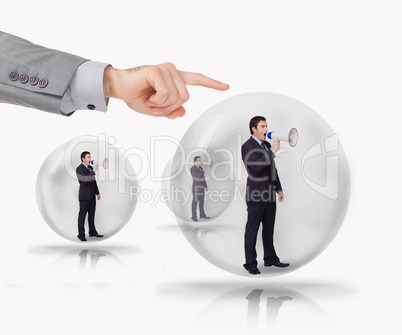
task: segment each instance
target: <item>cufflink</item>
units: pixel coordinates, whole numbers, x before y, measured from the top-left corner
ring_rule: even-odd
[[[87,107],[89,110],[95,110],[95,106],[91,104],[88,104]]]

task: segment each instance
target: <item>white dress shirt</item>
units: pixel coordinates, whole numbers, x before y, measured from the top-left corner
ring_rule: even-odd
[[[69,115],[77,110],[96,110],[106,112],[109,99],[104,97],[103,88],[103,77],[105,68],[110,64],[91,61],[86,61],[79,66],[70,83],[62,99],[61,108],[62,113]]]
[[[253,135],[250,135],[259,143],[260,147],[263,141]],[[272,152],[274,156],[274,158],[276,157],[275,153],[270,147],[270,149]],[[265,144],[264,142],[264,146],[266,146]]]

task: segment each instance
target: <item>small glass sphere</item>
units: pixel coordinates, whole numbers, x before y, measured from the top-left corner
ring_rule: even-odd
[[[85,231],[88,242],[92,242],[104,240],[112,236],[122,229],[132,216],[137,202],[136,197],[130,197],[131,190],[138,188],[138,185],[133,167],[124,152],[111,144],[102,136],[82,136],[60,146],[48,156],[42,165],[38,174],[36,186],[36,199],[41,214],[46,223],[59,235],[71,241],[80,242],[77,237],[78,233],[79,193],[79,183],[76,173],[76,169],[81,163],[81,152],[89,151],[94,164],[98,164],[99,168],[96,174],[96,181],[102,199],[96,200],[95,219],[95,226],[98,233],[105,236],[102,238],[88,237],[88,212],[85,219]]]
[[[250,276],[243,267],[244,259],[244,235],[247,218],[246,193],[247,172],[242,161],[241,146],[250,138],[249,121],[255,116],[264,116],[273,139],[280,138],[280,149],[276,153],[275,161],[285,198],[284,202],[277,202],[274,241],[276,252],[281,261],[291,263],[287,268],[264,267],[261,228],[257,240],[257,260],[262,274],[254,277],[279,275],[298,269],[319,255],[332,240],[341,226],[348,206],[350,189],[350,178],[347,160],[337,135],[321,116],[299,101],[282,95],[267,93],[249,93],[236,96],[223,101],[212,107],[201,115],[190,127],[183,137],[175,155],[165,168],[164,175],[167,179],[162,186],[175,195],[168,205],[175,215],[181,229],[188,240],[201,255],[220,268],[236,274]],[[194,156],[200,156],[205,167],[204,176],[208,189],[204,196],[204,212],[211,219],[202,219],[198,202],[196,209],[197,221],[192,220],[193,178],[190,172],[194,162]]]

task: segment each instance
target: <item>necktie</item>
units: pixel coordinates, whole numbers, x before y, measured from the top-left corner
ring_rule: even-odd
[[[275,164],[274,163],[274,158],[276,157],[274,153],[271,151],[273,150],[267,149],[267,147],[264,142],[261,142],[261,146],[263,149],[263,150],[267,152],[269,157],[270,157],[271,163]]]

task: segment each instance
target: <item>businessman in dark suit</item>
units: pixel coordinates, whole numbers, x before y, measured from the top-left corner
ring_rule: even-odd
[[[193,194],[192,207],[192,215],[191,219],[196,222],[198,221],[197,217],[196,208],[199,202],[200,218],[205,219],[211,219],[205,213],[204,209],[204,205],[205,191],[209,191],[207,185],[205,178],[205,173],[206,167],[201,165],[201,156],[194,156],[194,164],[190,170],[193,179],[192,190]]]
[[[94,218],[95,220],[96,199],[100,200],[101,198],[95,177],[95,173],[99,169],[97,164],[94,168],[90,165],[91,159],[91,154],[87,151],[81,152],[81,159],[82,163],[76,168],[77,177],[80,185],[79,190],[79,198],[80,208],[78,218],[78,237],[82,242],[87,241],[85,235],[85,226],[84,228],[86,214],[88,213],[89,236],[101,238],[104,235],[99,235],[95,227]]]
[[[276,151],[280,148],[279,141],[274,142],[272,146],[269,142],[265,141],[267,134],[267,126],[266,119],[261,116],[256,116],[251,119],[249,125],[251,136],[241,147],[242,159],[244,163],[248,174],[246,192],[246,199],[248,215],[245,231],[245,264],[243,265],[250,274],[259,274],[260,272],[257,267],[257,259],[256,246],[257,234],[262,221],[262,236],[264,252],[264,266],[286,267],[290,264],[280,262],[275,250],[273,240],[276,209],[276,192],[280,203],[284,200],[284,195],[274,160]]]

